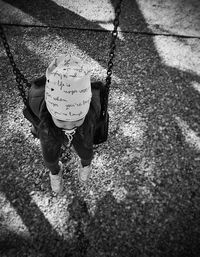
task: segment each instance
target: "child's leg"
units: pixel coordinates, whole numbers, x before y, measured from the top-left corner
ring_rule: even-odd
[[[79,181],[85,183],[89,178],[91,171],[91,166],[90,166],[93,156],[93,149],[91,148],[87,148],[83,145],[78,142],[74,141],[73,144],[73,146],[74,148],[81,160],[81,165],[83,166],[79,168],[78,173]]]
[[[60,169],[59,160],[61,148],[61,144],[57,142],[54,142],[54,144],[52,144],[48,142],[40,140],[41,144],[42,151],[43,157],[45,164],[46,167],[50,170],[51,174],[55,175],[59,173]]]
[[[62,192],[63,188],[63,174],[62,176],[63,170],[63,166],[61,162],[59,160],[61,149],[61,143],[53,138],[48,136],[49,135],[45,135],[45,137],[40,137],[41,146],[42,150],[43,158],[46,166],[50,171],[50,181],[52,190],[57,194]]]
[[[58,174],[58,173],[60,169],[59,163],[59,159],[61,151],[61,142],[48,133],[48,129],[45,128],[40,131],[39,136],[42,152],[43,157],[46,167],[50,170],[53,175]]]
[[[88,166],[90,165],[93,157],[93,149],[91,148],[87,148],[85,147],[80,143],[74,140],[73,143],[72,150],[73,148],[78,155],[81,160],[81,163],[83,167]]]

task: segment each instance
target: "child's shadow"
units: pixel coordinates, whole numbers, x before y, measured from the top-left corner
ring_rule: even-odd
[[[4,232],[6,233],[1,234],[0,245],[0,253],[2,254],[15,252],[14,256],[18,256],[17,254],[21,252],[33,252],[39,256],[75,256],[78,240],[76,236],[69,240],[64,239],[62,235],[60,235],[45,216],[43,212],[34,200],[31,194],[33,186],[34,180],[32,176],[34,174],[34,170],[32,170],[31,163],[26,164],[29,169],[25,169],[14,164],[9,158],[9,154],[16,154],[8,148],[6,153],[4,156],[2,165],[5,167],[1,171],[0,191],[4,196],[5,198],[14,209],[16,213],[20,218],[23,224],[28,229],[29,236],[21,236],[16,230],[10,231],[8,227],[4,227]],[[23,135],[18,132],[16,136],[13,132],[12,138],[7,140],[14,140],[14,138],[20,138],[21,142],[21,145],[18,144],[17,153],[22,152],[21,160],[22,162],[28,158],[28,150],[33,146],[29,145]],[[38,155],[37,149],[31,151],[34,156]],[[8,218],[2,215],[3,220]],[[38,185],[33,188],[37,190]],[[68,212],[66,207],[66,216]],[[41,176],[45,177],[45,173]],[[55,201],[59,198],[55,197]],[[15,220],[14,216],[13,220]]]

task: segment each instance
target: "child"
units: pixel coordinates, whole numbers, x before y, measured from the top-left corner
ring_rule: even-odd
[[[31,109],[40,120],[37,133],[41,143],[42,152],[45,164],[50,171],[50,180],[52,191],[58,194],[62,192],[63,188],[63,164],[59,160],[61,147],[64,142],[68,142],[68,147],[73,147],[80,158],[81,164],[78,173],[78,177],[81,182],[86,182],[91,172],[91,163],[93,156],[93,136],[97,121],[100,115],[101,106],[100,103],[100,99],[96,97],[92,94],[90,76],[90,72],[85,65],[79,58],[72,56],[66,56],[62,55],[54,60],[47,69],[46,74],[46,84],[44,80],[45,86],[45,92],[42,97],[42,98],[34,94],[34,88],[41,85],[35,85],[30,89],[29,96],[29,104]]]

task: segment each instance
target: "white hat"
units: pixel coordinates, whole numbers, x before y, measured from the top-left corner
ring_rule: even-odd
[[[49,66],[46,71],[45,99],[47,108],[50,113],[54,118],[65,121],[76,121],[81,119],[85,117],[89,109],[92,94],[91,92],[90,71],[84,63],[79,58],[72,56],[68,56],[62,55],[54,60]]]

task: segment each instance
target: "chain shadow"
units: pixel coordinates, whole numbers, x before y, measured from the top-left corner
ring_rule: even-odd
[[[194,257],[199,255],[198,234],[196,226],[200,224],[195,222],[193,218],[194,214],[192,209],[188,212],[187,207],[181,210],[187,215],[184,217],[177,212],[173,213],[174,217],[173,222],[163,229],[160,228],[160,220],[152,220],[152,212],[153,207],[150,205],[144,205],[139,202],[137,198],[130,196],[123,201],[117,202],[113,196],[112,192],[107,192],[105,196],[98,201],[94,216],[89,215],[86,205],[80,198],[75,198],[70,209],[70,216],[76,220],[80,227],[79,234],[80,242],[84,251],[84,256],[90,257],[95,256],[109,256],[129,257],[134,256],[167,256],[192,256]],[[174,236],[175,240],[170,245],[170,236]],[[130,208],[129,201],[134,201],[134,204]],[[181,226],[181,233],[176,234],[177,229],[179,231]],[[150,227],[150,231],[148,233],[146,227]]]
[[[132,209],[126,210],[124,203],[117,203],[115,199],[112,195],[109,191],[97,204],[96,210],[94,215],[92,217],[88,212],[86,204],[82,200],[78,198],[74,199],[73,203],[70,209],[70,216],[74,218],[78,223],[82,222],[82,227],[84,223],[84,233],[80,233],[84,238],[83,243],[86,247],[85,256],[89,257],[92,256],[101,256],[102,252],[104,256],[133,256],[132,254],[136,254],[140,253],[140,249],[136,249],[135,239],[134,235],[135,225],[131,222],[130,224],[131,213]],[[75,209],[73,207],[79,205],[79,209],[83,213],[77,212],[77,208]],[[140,255],[133,255],[138,256]]]

